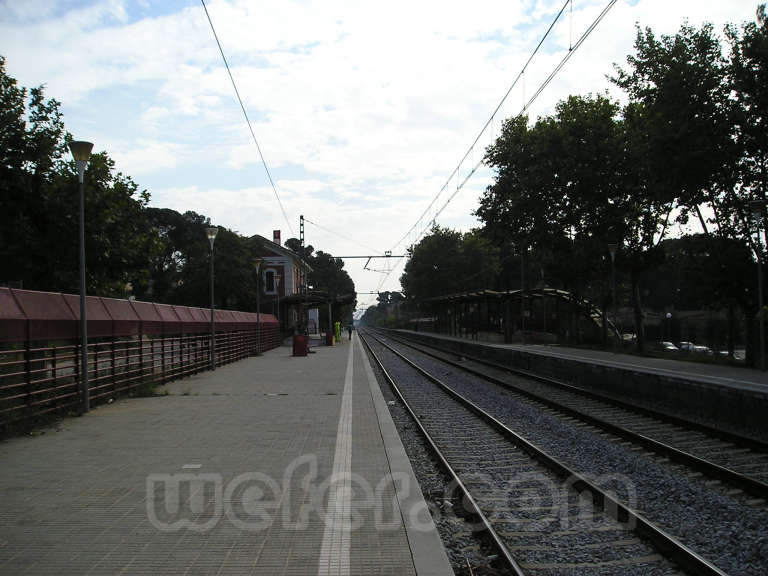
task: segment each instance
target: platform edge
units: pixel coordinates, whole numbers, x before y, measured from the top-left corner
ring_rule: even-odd
[[[410,485],[416,487],[402,501],[398,494],[398,502],[401,510],[428,509],[414,472],[379,386],[366,353],[359,339],[356,338],[362,356],[365,369],[391,473],[395,475],[404,474],[408,476]],[[412,525],[407,515],[403,515],[403,521],[417,576],[436,576],[455,575],[436,527],[430,516],[428,529]]]

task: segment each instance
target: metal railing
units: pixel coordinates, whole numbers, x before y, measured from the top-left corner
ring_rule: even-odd
[[[95,405],[125,394],[148,394],[155,385],[186,377],[210,369],[210,333],[170,335],[166,334],[95,339],[87,345],[87,369],[91,403]],[[20,342],[6,343],[0,351],[0,426],[33,419],[51,412],[79,412],[82,404],[80,346],[76,339],[51,342]],[[221,366],[280,346],[280,337],[277,323],[264,323],[260,329],[260,343],[255,329],[217,332],[215,343],[216,366]]]

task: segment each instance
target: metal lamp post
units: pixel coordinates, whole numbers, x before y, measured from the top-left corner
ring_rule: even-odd
[[[765,201],[756,200],[750,203],[750,208],[755,220],[757,229],[757,261],[758,283],[758,304],[759,308],[758,313],[759,328],[760,348],[760,367],[761,371],[766,371],[765,346],[765,330],[764,319],[763,286],[761,265],[762,257],[761,255],[762,249],[760,237],[762,216],[765,205]]]
[[[521,249],[519,252],[521,260],[521,283],[520,298],[521,302],[520,306],[521,324],[521,343],[525,344],[525,302],[524,298],[525,284],[525,271],[524,260],[525,250]],[[516,250],[515,244],[513,242],[512,249],[514,254]]]
[[[260,267],[263,260],[262,258],[254,258],[253,262],[257,277],[256,292],[257,314],[257,355],[261,354],[260,322],[260,296],[261,286]]]
[[[618,244],[614,243],[609,243],[608,248],[611,258],[611,280],[612,288],[613,310],[613,320],[614,328],[618,333],[617,324],[617,304],[616,293],[615,270],[615,256],[618,248]]]
[[[211,370],[215,370],[215,331],[214,308],[214,244],[218,229],[217,227],[208,227],[206,230],[206,235],[210,244],[210,320],[211,342],[210,354],[211,366]]]
[[[282,337],[281,325],[280,320],[280,283],[281,277],[278,273],[275,276],[275,286],[277,298],[277,318],[280,331],[280,336]]]
[[[521,331],[522,343],[526,344],[525,327],[525,298],[524,300],[525,292],[525,265],[524,261],[525,251],[526,253],[524,246],[520,253],[521,261]]]
[[[87,347],[88,343],[87,330],[86,295],[85,241],[84,202],[84,173],[93,147],[92,143],[84,141],[70,141],[69,147],[76,163],[79,185],[79,261],[80,283],[80,318],[81,340],[81,383],[83,399],[83,412],[88,412],[90,407],[90,399],[88,377]]]

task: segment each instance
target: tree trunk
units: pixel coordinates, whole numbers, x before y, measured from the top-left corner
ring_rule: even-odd
[[[645,351],[645,342],[643,315],[640,297],[640,292],[639,279],[637,273],[633,272],[632,275],[632,288],[635,331],[635,337],[637,346],[637,350],[641,353]]]
[[[606,347],[608,346],[608,340],[607,317],[607,307],[608,299],[603,297],[603,299],[601,310],[602,332],[602,338],[603,346]]]
[[[757,367],[759,363],[759,350],[758,323],[755,318],[754,310],[750,310],[745,315],[746,328],[745,357],[745,365],[749,367]]]
[[[728,324],[727,329],[727,339],[728,355],[730,358],[734,358],[735,340],[736,321],[735,318],[735,305],[733,299],[729,299],[728,306],[727,320]]]

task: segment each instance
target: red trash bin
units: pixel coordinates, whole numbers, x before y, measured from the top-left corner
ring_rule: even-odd
[[[293,356],[308,356],[308,335],[293,335]]]

